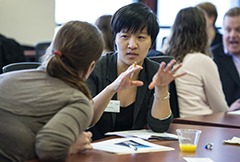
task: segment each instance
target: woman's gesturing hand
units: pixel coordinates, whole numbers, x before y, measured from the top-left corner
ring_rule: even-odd
[[[183,72],[179,74],[176,74],[177,70],[182,66],[182,64],[178,64],[176,67],[172,67],[176,64],[176,60],[172,59],[167,65],[165,62],[161,62],[161,63],[157,72],[154,76],[151,83],[149,85],[149,89],[153,89],[156,86],[163,87],[161,86],[166,86],[172,81],[176,78],[180,77],[186,74],[186,72]]]
[[[130,66],[129,67],[129,68],[118,76],[117,78],[111,85],[114,91],[116,91],[116,92],[123,89],[130,88],[134,86],[142,86],[143,84],[143,82],[138,80],[134,80],[134,74],[140,72],[138,71],[142,70],[142,66],[134,64]]]

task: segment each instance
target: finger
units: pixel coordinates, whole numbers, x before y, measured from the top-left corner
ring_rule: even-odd
[[[90,137],[86,137],[84,144],[88,144],[92,142],[92,138]]]
[[[91,144],[87,144],[83,145],[83,146],[78,148],[75,152],[76,153],[80,153],[88,150],[92,150],[93,148]]]
[[[83,144],[88,144],[92,142],[92,139],[90,138],[86,138]]]
[[[142,70],[143,67],[139,65],[135,65],[137,66],[130,69],[132,73],[133,72],[136,72]]]
[[[136,67],[130,68],[131,69],[127,70],[127,72],[126,76],[131,79],[133,78],[134,73],[138,72],[138,71],[142,70],[142,66],[136,65]]]
[[[92,139],[92,133],[90,132],[82,132],[79,137],[78,139],[79,143],[85,144],[90,143],[91,143]]]
[[[177,70],[178,72],[178,68],[179,70],[182,66],[182,64],[178,64],[176,67],[172,68],[171,73],[174,74]]]
[[[138,66],[136,62],[134,63],[128,67],[128,70],[130,70],[141,67],[141,68],[143,67],[139,65]]]
[[[85,133],[87,133],[88,142],[91,143],[92,142],[92,138],[93,134],[89,131]]]
[[[135,72],[142,69],[142,66],[138,65],[135,66],[135,68],[132,64],[125,72],[129,73],[134,72]]]
[[[170,61],[167,65],[165,69],[165,71],[169,71],[173,69],[173,67],[176,63],[176,59],[175,61],[174,59]]]
[[[85,150],[92,150],[93,148],[91,144],[86,144],[84,147]]]
[[[133,81],[131,81],[131,85],[138,86],[143,86],[145,84],[141,81],[135,80]]]
[[[92,133],[90,131],[86,131],[88,132],[85,132],[87,137],[90,138],[92,137]]]
[[[159,72],[164,71],[165,67],[166,67],[166,63],[165,62],[161,62],[158,69],[157,73],[161,73]]]
[[[174,79],[175,78],[181,77],[187,74],[187,72],[185,72],[178,74],[174,75]]]
[[[149,84],[148,88],[151,90],[155,87],[156,83],[157,82],[153,81]]]

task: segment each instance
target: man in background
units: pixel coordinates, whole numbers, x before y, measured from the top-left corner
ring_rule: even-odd
[[[218,67],[218,69],[223,88],[228,105],[231,106],[230,110],[233,110],[240,109],[240,7],[234,7],[227,11],[224,16],[223,21],[223,44],[218,45],[212,48],[212,52],[214,56],[214,60]]]

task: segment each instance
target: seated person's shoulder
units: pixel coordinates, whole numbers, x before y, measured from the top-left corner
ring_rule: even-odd
[[[160,51],[151,49],[150,49],[147,55],[147,57],[158,56],[162,56],[165,54]]]
[[[217,44],[211,47],[210,49],[211,51],[214,55],[220,52],[224,52],[223,44],[222,43],[218,43],[220,44]]]

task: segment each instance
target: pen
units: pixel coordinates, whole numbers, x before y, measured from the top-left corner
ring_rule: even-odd
[[[130,77],[131,81],[133,78],[134,72],[132,72]],[[137,63],[135,61],[133,64],[134,69],[137,65]]]
[[[149,140],[179,140],[177,138],[171,137],[165,137],[157,136],[151,135],[153,136],[150,136]]]

